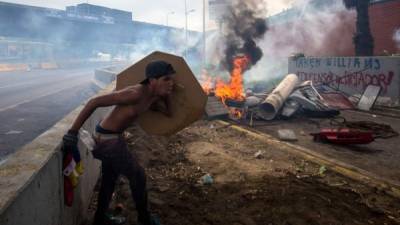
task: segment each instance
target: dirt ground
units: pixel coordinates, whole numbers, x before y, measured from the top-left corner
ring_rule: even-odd
[[[146,169],[151,210],[160,217],[162,225],[249,225],[290,224],[294,225],[327,224],[400,224],[400,201],[388,195],[384,191],[372,188],[335,173],[323,165],[318,165],[283,151],[277,146],[268,146],[245,134],[215,122],[200,121],[171,137],[163,138],[149,136],[137,128],[132,128],[127,136],[132,153],[137,155],[140,162]],[[127,224],[136,224],[136,214],[127,180],[121,177],[117,185],[111,209],[118,203],[123,204],[125,208],[122,214],[128,218]],[[206,174],[210,174],[214,183],[204,185],[201,178]],[[90,211],[93,213],[96,203],[94,198]]]
[[[400,166],[399,162],[400,156],[400,152],[398,147],[400,144],[400,136],[394,137],[387,139],[377,139],[372,143],[365,145],[335,145],[315,142],[309,133],[318,133],[320,128],[331,127],[339,127],[333,123],[332,119],[299,117],[295,117],[288,120],[256,121],[251,128],[278,138],[278,129],[288,129],[293,130],[299,140],[295,144],[303,147],[329,158],[335,159],[369,172],[382,179],[400,186]],[[343,110],[340,116],[344,118],[348,121],[368,121],[391,126],[395,131],[400,132],[400,119],[363,112],[348,110]],[[249,124],[247,121],[241,121],[244,127]],[[340,122],[340,117],[335,120]]]

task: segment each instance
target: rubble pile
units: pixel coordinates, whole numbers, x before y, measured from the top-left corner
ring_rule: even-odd
[[[271,121],[287,120],[295,118],[328,118],[332,119],[339,118],[342,110],[361,110],[368,111],[373,107],[379,93],[375,86],[370,85],[366,89],[364,95],[356,99],[354,96],[348,96],[343,93],[332,88],[326,84],[322,84],[314,85],[312,81],[307,81],[300,83],[296,74],[289,74],[271,91],[264,93],[254,93],[249,88],[239,102],[234,99],[225,98],[221,100],[227,109],[225,112],[220,111],[219,115],[228,115],[230,119],[233,119],[241,123],[247,123],[252,128],[254,120]],[[313,136],[315,141],[321,141],[339,144],[368,144],[372,142],[377,138],[382,138],[382,135],[374,135],[378,132],[386,132],[385,138],[395,137],[399,134],[387,124],[373,124],[367,121],[348,121],[347,123],[337,124],[332,124],[328,127],[322,127],[319,132],[309,133]],[[216,106],[208,104],[207,109],[209,111]],[[356,123],[365,125],[356,127],[350,125]],[[212,96],[212,90],[208,89],[208,93]],[[208,117],[212,119],[212,115],[208,113]],[[291,141],[297,138],[290,138]]]

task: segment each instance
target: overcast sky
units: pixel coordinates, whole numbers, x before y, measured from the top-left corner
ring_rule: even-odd
[[[65,9],[65,6],[74,5],[81,3],[87,3],[108,7],[132,12],[134,20],[142,21],[159,24],[166,24],[167,18],[167,14],[174,11],[174,14],[169,14],[168,19],[171,26],[183,28],[185,24],[184,3],[185,0],[128,0],[87,0],[89,1],[81,0],[2,0],[7,2],[52,8],[61,9]],[[202,4],[203,0],[187,0],[188,10],[194,9],[195,11],[189,14],[188,19],[188,28],[192,30],[202,30]],[[270,15],[281,11],[286,8],[290,7],[290,3],[295,0],[267,0],[268,14]],[[207,26],[212,29],[213,26],[213,22],[207,20]]]

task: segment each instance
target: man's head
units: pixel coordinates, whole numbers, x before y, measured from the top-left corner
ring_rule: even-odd
[[[176,73],[172,65],[166,62],[161,60],[156,60],[158,61],[153,61],[149,63],[146,67],[146,73],[145,71],[146,79],[141,82],[141,84],[151,86],[155,92],[155,94],[162,96],[164,96],[168,95],[172,92],[173,84],[173,75]]]

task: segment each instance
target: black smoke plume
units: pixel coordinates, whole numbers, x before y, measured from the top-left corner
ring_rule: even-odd
[[[374,52],[374,40],[370,30],[369,17],[369,10],[370,0],[343,0],[344,4],[345,4],[346,8],[351,9],[355,8],[357,12],[356,33],[354,34],[353,41],[355,45],[355,51],[357,56],[372,56]]]
[[[254,65],[262,58],[263,54],[262,49],[257,46],[257,41],[262,39],[268,28],[265,16],[266,14],[265,1],[261,0],[256,0],[236,1],[232,1],[224,18],[224,37],[226,41],[225,58],[223,63],[228,70],[232,72],[233,66],[233,61],[236,56],[246,55],[250,58],[250,63],[246,69],[248,69],[253,65]]]

